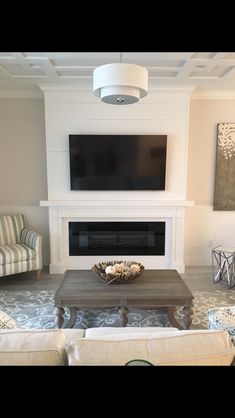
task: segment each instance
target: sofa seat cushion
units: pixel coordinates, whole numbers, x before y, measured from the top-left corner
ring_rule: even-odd
[[[28,260],[32,260],[36,258],[36,251],[27,246],[23,244],[16,244],[12,245],[8,245],[0,247],[0,265],[15,263],[24,261]]]
[[[66,337],[63,330],[0,330],[0,365],[68,365],[68,359],[65,347],[66,345]]]
[[[154,334],[167,332],[168,333],[172,331],[176,331],[179,329],[172,327],[98,327],[94,328],[88,328],[85,333],[85,338],[94,338],[106,336],[112,336],[116,335],[120,336],[122,335],[127,336],[125,335],[131,336],[129,335],[143,334],[144,336],[149,334],[150,333],[154,333]]]
[[[150,337],[141,338],[141,333],[131,337],[127,335],[125,339],[123,334],[119,337],[104,336],[96,339],[90,339],[86,338],[71,344],[67,346],[69,361],[69,365],[124,365],[128,362],[135,359],[143,359],[148,361],[155,365],[230,365],[235,355],[235,348],[231,342],[228,335],[225,331],[200,331],[176,331],[159,333],[159,335],[153,337],[150,332]]]

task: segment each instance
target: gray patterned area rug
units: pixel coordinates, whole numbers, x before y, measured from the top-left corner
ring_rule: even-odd
[[[55,328],[54,301],[54,291],[30,291],[18,292],[2,291],[0,294],[0,309],[12,317],[20,327],[27,329],[33,328],[40,329],[51,329]],[[235,291],[215,290],[216,291],[204,292],[194,291],[194,303],[191,329],[198,329],[207,328],[207,320],[206,313],[208,309],[214,307],[235,305]],[[78,311],[75,328],[102,327],[114,327],[119,326],[119,315],[116,308],[111,310],[95,311]],[[130,309],[128,315],[128,326],[138,326],[142,327],[161,326],[171,326],[164,311],[162,310],[138,310]],[[179,321],[181,321],[182,315],[180,307],[176,316]],[[67,310],[65,313],[65,322],[68,318]]]

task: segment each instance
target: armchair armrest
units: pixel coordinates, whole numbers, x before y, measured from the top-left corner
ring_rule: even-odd
[[[24,228],[21,233],[20,239],[20,243],[23,244],[24,244],[35,250],[37,250],[37,248],[39,245],[40,241],[42,238],[39,234],[26,228]]]
[[[42,236],[37,233],[26,228],[24,228],[21,232],[20,239],[20,243],[28,246],[36,251],[36,258],[37,266],[36,264],[37,269],[41,269],[42,267]]]

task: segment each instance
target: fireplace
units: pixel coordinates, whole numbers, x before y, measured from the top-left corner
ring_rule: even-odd
[[[50,238],[50,246],[51,256],[50,273],[60,274],[70,269],[83,270],[90,270],[93,265],[103,261],[118,260],[135,260],[142,263],[146,269],[176,269],[180,273],[184,273],[184,220],[185,206],[190,206],[191,202],[186,201],[168,200],[163,201],[157,200],[113,200],[107,200],[55,201],[40,202],[42,206],[49,206]]]
[[[69,222],[69,256],[94,255],[150,255],[161,256],[165,255],[165,222]]]

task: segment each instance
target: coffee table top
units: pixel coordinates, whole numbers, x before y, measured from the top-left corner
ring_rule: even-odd
[[[55,306],[100,307],[106,307],[121,305],[152,308],[159,306],[173,306],[192,305],[193,295],[186,285],[177,271],[168,269],[170,270],[145,270],[140,277],[136,278],[133,282],[121,284],[108,284],[104,282],[93,272],[89,270],[67,270],[64,275],[64,278],[60,286],[55,295]]]

